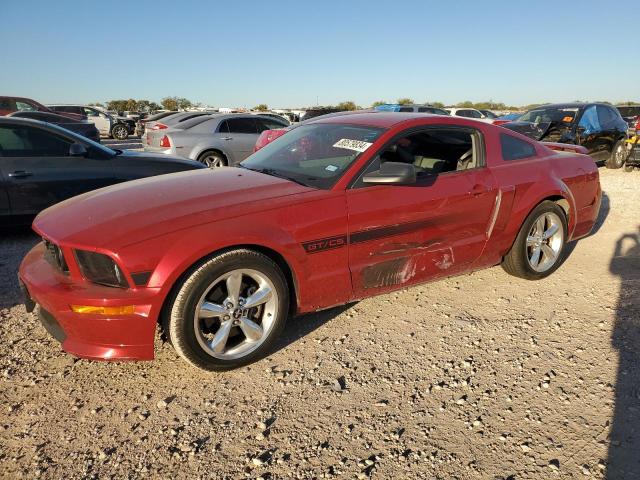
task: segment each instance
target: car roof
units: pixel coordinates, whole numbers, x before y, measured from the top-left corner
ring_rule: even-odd
[[[531,108],[530,110],[534,110],[546,108],[556,108],[560,109],[565,108],[580,108],[592,105],[603,105],[612,106],[599,102],[569,102],[565,103],[546,104]]]
[[[372,111],[366,112],[351,112],[340,115],[324,118],[320,117],[308,120],[304,124],[323,123],[331,123],[350,124],[363,125],[384,128],[388,128],[409,120],[424,118],[442,119],[441,115],[433,115],[428,113],[408,112],[394,112]]]

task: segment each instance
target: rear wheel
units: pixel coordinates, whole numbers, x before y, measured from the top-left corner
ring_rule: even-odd
[[[621,168],[624,164],[626,159],[627,153],[624,142],[621,140],[615,143],[610,156],[605,165],[608,168],[613,169],[617,169]]]
[[[124,140],[128,138],[128,131],[126,126],[122,124],[117,124],[112,128],[111,132],[111,136],[115,139],[120,140]]]
[[[203,152],[198,158],[198,162],[202,163],[211,168],[215,168],[220,167],[227,166],[227,161],[225,157],[221,153],[214,151]]]
[[[219,254],[202,262],[193,269],[178,287],[164,322],[165,331],[178,354],[190,363],[205,370],[226,370],[244,365],[263,357],[273,346],[284,326],[288,312],[288,291],[285,278],[278,266],[269,258],[255,251],[240,249]]]
[[[561,207],[551,201],[544,201],[535,208],[525,220],[511,249],[503,259],[502,266],[509,274],[526,279],[535,280],[544,278],[556,270],[564,262],[564,249],[566,242],[568,228],[565,214]]]

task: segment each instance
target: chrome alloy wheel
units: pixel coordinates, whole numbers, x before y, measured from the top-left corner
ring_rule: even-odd
[[[206,353],[218,359],[229,360],[242,358],[259,347],[269,335],[278,312],[278,295],[272,282],[261,272],[250,269],[237,269],[220,276],[208,286],[197,305],[194,317],[194,329],[197,340]]]
[[[554,265],[560,256],[564,241],[564,231],[562,221],[556,213],[550,212],[546,212],[535,221],[530,230],[526,241],[528,262],[532,269],[540,273],[546,271]]]
[[[225,166],[225,163],[223,158],[218,155],[212,154],[209,155],[204,155],[206,156],[202,157],[201,162],[210,168],[216,168]]]
[[[627,155],[626,149],[624,143],[620,143],[617,147],[614,153],[615,157],[614,156],[616,166],[621,167],[624,163],[626,159]]]

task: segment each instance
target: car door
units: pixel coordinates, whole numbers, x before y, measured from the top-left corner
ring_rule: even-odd
[[[218,132],[220,141],[222,142],[224,151],[230,159],[230,165],[239,163],[251,154],[259,134],[254,117],[244,117],[229,118],[221,123]]]
[[[111,123],[107,115],[95,109],[90,108],[86,107],[81,107],[83,108],[83,112],[87,117],[88,120],[94,124],[102,136],[108,136],[110,133]]]
[[[355,298],[360,298],[436,278],[451,275],[469,268],[480,256],[487,240],[487,233],[495,205],[497,191],[493,176],[486,166],[483,137],[478,129],[446,127],[442,126],[419,129],[403,134],[377,154],[360,178],[346,194],[349,218],[349,261]],[[385,161],[413,162],[418,171],[417,183],[410,185],[368,185],[362,180],[365,174],[377,169]],[[403,154],[400,149],[406,150],[407,139],[410,145],[418,143],[419,147]],[[426,140],[418,140],[422,135]]]
[[[109,159],[80,156],[69,156],[69,149],[74,139],[61,136],[47,129],[21,124],[2,124],[0,128],[0,168],[5,182],[7,194],[13,215],[30,215],[61,201],[79,194],[114,183],[115,181]]]
[[[576,132],[576,138],[578,144],[587,148],[590,156],[596,161],[602,161],[607,159],[609,155],[609,151],[607,147],[608,142],[602,128],[596,105],[590,105],[583,110],[578,122]]]

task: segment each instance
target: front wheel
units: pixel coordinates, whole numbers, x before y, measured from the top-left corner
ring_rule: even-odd
[[[565,213],[554,201],[543,201],[529,215],[523,224],[510,250],[503,259],[502,266],[507,273],[524,279],[535,280],[545,278],[557,269],[563,262],[565,258],[564,253],[568,229]]]
[[[227,370],[244,365],[263,357],[273,346],[285,324],[289,308],[287,282],[280,268],[268,257],[252,250],[238,249],[216,255],[202,262],[191,270],[178,287],[164,322],[165,331],[178,354],[194,366],[207,370]]]
[[[111,136],[115,139],[120,140],[124,140],[128,138],[129,134],[126,126],[121,124],[117,124],[112,128],[111,132]]]
[[[609,158],[606,162],[605,167],[611,169],[617,169],[621,168],[624,164],[627,156],[627,152],[624,141],[620,140],[614,144],[611,154]]]

